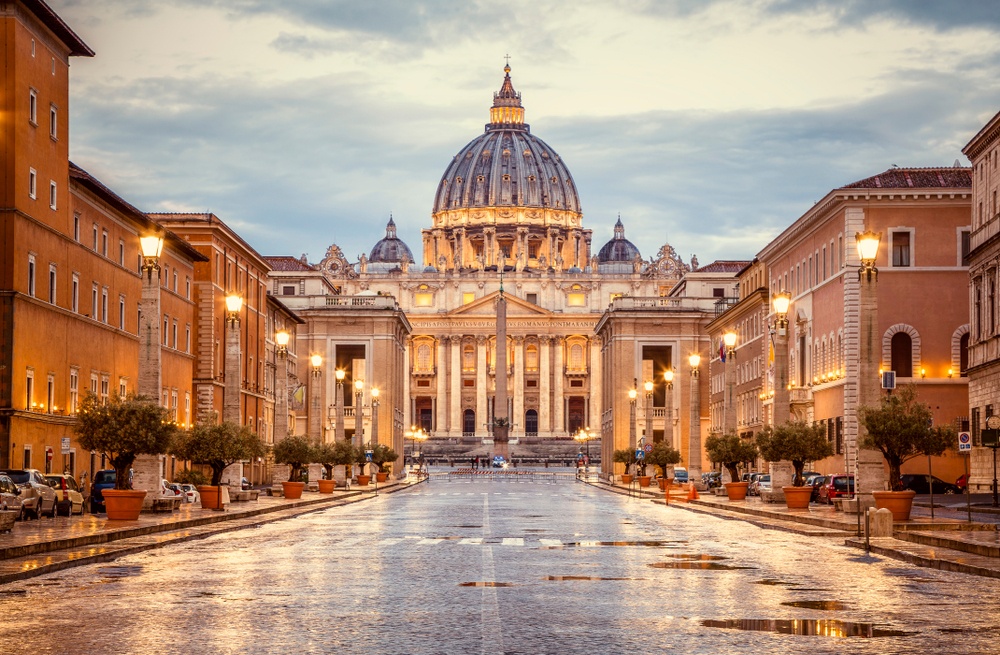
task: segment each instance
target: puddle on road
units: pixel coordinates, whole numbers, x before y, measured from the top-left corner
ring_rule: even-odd
[[[549,581],[638,581],[645,580],[645,578],[617,577],[583,576],[567,575],[569,576],[547,576],[542,579]]]
[[[515,584],[508,582],[480,581],[478,582],[464,582],[459,584],[459,586],[466,587],[513,587]]]
[[[667,554],[666,557],[684,560],[709,561],[716,561],[728,559],[728,557],[703,554],[691,554],[680,553],[676,554]]]
[[[876,627],[875,624],[846,622],[838,620],[810,619],[776,620],[760,619],[737,619],[733,620],[703,620],[700,625],[707,627],[767,632],[795,635],[833,637],[861,637],[866,638],[907,636],[914,633]]]
[[[458,525],[456,526],[446,526],[461,529],[481,529],[483,525]]]
[[[756,584],[772,586],[797,586],[799,583],[785,581],[772,579],[764,579],[753,582]]]
[[[653,568],[674,569],[709,570],[749,570],[756,567],[741,566],[725,564],[714,561],[670,561],[668,562],[658,562],[650,563],[646,565]]]
[[[793,607],[826,611],[839,611],[849,609],[848,604],[838,601],[806,600],[804,601],[792,601],[782,602],[781,605],[786,606]]]
[[[20,596],[27,595],[27,590],[0,590],[0,596],[12,596],[16,595]]]
[[[109,567],[101,567],[98,569],[99,573],[107,577],[114,578],[120,578],[141,574],[144,570],[142,566],[113,566]]]

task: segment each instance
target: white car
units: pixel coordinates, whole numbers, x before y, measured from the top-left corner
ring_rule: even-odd
[[[200,502],[200,494],[195,486],[191,484],[181,484],[180,486],[186,502],[191,503]]]
[[[48,482],[40,472],[34,469],[2,469],[0,473],[6,474],[21,490],[20,496],[22,503],[22,519],[31,516],[37,519],[44,515],[54,517],[56,513],[57,497],[55,491],[50,487]]]

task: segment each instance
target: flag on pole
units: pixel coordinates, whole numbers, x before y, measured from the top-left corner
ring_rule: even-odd
[[[724,341],[720,339],[720,343],[719,352],[720,360],[724,363],[726,360],[726,349]]]

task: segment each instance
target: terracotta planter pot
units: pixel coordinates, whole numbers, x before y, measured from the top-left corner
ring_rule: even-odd
[[[658,480],[659,489],[662,491],[666,491],[670,483],[667,478],[660,477]]]
[[[285,498],[290,499],[297,499],[301,498],[305,485],[303,482],[282,482],[283,492]]]
[[[914,491],[907,490],[903,491],[876,491],[872,492],[875,502],[876,508],[880,509],[885,508],[891,510],[894,521],[907,521],[909,518],[913,500],[916,494]]]
[[[371,480],[371,476],[367,475],[358,475],[357,477],[359,486],[365,486],[369,485]]]
[[[649,487],[651,484],[651,476],[638,476],[639,487]]]
[[[318,488],[320,493],[329,494],[333,493],[336,484],[334,480],[328,480],[322,479],[318,481]]]
[[[386,482],[388,478],[388,473],[381,472],[377,472],[375,477],[377,482],[382,483]]]
[[[622,484],[629,485],[631,484],[633,479],[633,475],[629,474],[624,474],[621,476],[621,480]]]
[[[202,508],[207,509],[221,509],[221,491],[219,486],[214,486],[200,485],[196,487],[200,495],[200,500]]]
[[[109,520],[138,520],[146,494],[146,490],[127,490],[107,489],[102,492]]]
[[[730,501],[740,501],[746,499],[749,482],[731,482],[724,485],[726,489],[728,497]]]
[[[808,509],[812,492],[812,487],[808,486],[797,487],[793,486],[783,486],[782,490],[784,494],[787,508],[792,509]]]

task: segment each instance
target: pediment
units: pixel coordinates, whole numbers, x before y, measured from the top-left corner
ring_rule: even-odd
[[[457,317],[480,316],[496,317],[496,303],[500,292],[497,291],[451,311],[446,315]],[[551,317],[553,313],[539,306],[514,296],[505,293],[504,296],[507,303],[507,317],[515,316],[522,317]]]

